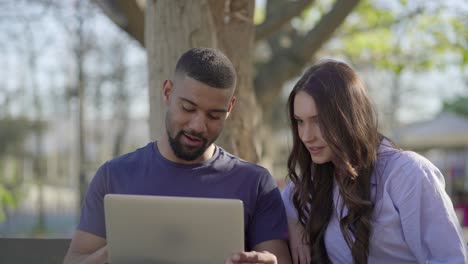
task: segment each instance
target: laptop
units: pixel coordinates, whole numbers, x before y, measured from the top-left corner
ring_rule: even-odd
[[[182,264],[193,263],[216,264],[223,263],[232,253],[244,250],[244,214],[242,201],[233,199],[198,198],[157,196],[107,194],[104,199],[109,264],[134,263]]]

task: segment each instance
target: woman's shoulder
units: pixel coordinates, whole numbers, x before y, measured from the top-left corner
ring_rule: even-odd
[[[403,184],[420,184],[423,182],[429,182],[445,185],[444,178],[439,169],[430,161],[424,156],[413,151],[405,150],[398,150],[396,149],[386,156],[378,158],[384,162],[378,162],[380,165],[380,172],[379,174],[383,181],[389,183],[398,185]]]
[[[424,170],[437,170],[437,167],[430,161],[422,155],[413,151],[405,150],[395,150],[394,152],[388,160],[387,167],[394,170],[400,170],[404,169],[405,171],[417,169]]]
[[[389,180],[400,183],[401,181],[408,182],[416,182],[424,180],[428,180],[432,181],[435,179],[443,181],[443,177],[438,168],[434,164],[421,154],[408,150],[403,150],[391,147],[381,147],[379,150],[376,167],[377,176],[383,179],[380,179],[385,182]]]

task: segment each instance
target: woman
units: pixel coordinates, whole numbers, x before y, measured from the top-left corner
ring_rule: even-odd
[[[282,193],[289,219],[290,245],[294,263],[468,263],[467,248],[457,218],[450,200],[444,190],[444,178],[436,167],[423,157],[413,152],[399,150],[378,132],[376,115],[367,94],[365,86],[356,73],[345,63],[328,60],[318,63],[306,71],[289,96],[288,107],[293,137],[293,147],[288,159],[288,176],[291,181]]]

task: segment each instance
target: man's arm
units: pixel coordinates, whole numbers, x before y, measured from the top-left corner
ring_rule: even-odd
[[[226,260],[225,264],[246,264],[250,263],[265,264],[292,264],[290,255],[286,241],[282,240],[269,240],[259,244],[254,247],[254,251],[248,252],[241,252],[233,254],[230,258]]]
[[[71,242],[70,246],[64,260],[63,264],[103,264],[107,262],[107,253],[106,240],[103,238],[87,232],[77,230],[74,235]]]

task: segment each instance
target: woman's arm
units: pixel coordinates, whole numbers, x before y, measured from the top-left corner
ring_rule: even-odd
[[[414,153],[406,153],[409,160],[403,167],[395,169],[398,172],[389,184],[391,194],[394,204],[400,215],[403,234],[408,245],[420,263],[468,263],[468,251],[463,234],[451,201],[445,191],[445,186],[444,177],[434,165],[424,158]]]
[[[297,213],[292,201],[292,192],[294,185],[290,182],[285,188],[282,193],[283,203],[284,203],[288,219],[289,242],[289,246],[293,263],[294,264],[306,263],[310,263],[310,248],[308,242],[303,240],[305,230],[298,220]]]

